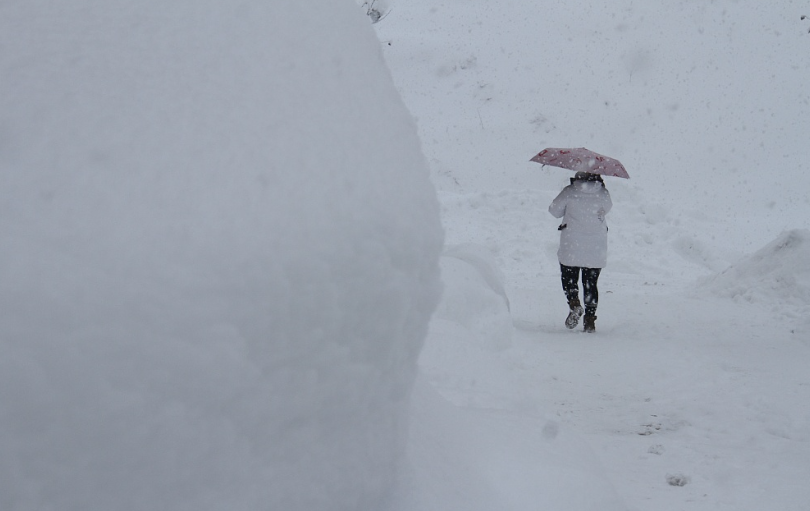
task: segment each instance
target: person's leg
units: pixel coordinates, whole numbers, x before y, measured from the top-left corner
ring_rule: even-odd
[[[580,318],[584,312],[579,298],[579,289],[578,284],[580,272],[580,267],[571,267],[561,264],[561,278],[562,286],[568,302],[570,311],[568,316],[565,321],[566,327],[572,329],[576,327]]]
[[[561,272],[561,277],[562,287],[568,299],[579,296],[579,290],[578,283],[580,275],[580,267],[572,267],[560,264]]]
[[[584,326],[585,330],[591,332],[595,331],[596,310],[598,306],[598,300],[599,296],[597,283],[601,270],[600,268],[582,268],[583,294],[583,299],[585,306],[585,313]]]
[[[598,302],[599,294],[597,285],[601,270],[600,268],[583,268],[582,271],[583,295],[583,300],[585,305],[586,311],[590,309],[594,314],[599,303]]]

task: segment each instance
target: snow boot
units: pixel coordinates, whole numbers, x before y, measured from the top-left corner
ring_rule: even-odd
[[[579,300],[578,296],[573,296],[569,295],[568,300],[570,311],[565,321],[565,324],[568,329],[573,329],[578,325],[579,319],[583,314],[584,310]]]
[[[597,318],[594,314],[586,314],[583,319],[583,327],[584,325],[583,331],[589,333],[595,333],[595,322]]]

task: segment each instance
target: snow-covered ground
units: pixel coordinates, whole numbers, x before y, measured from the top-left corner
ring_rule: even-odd
[[[808,24],[797,2],[690,1],[532,2],[513,0],[412,0],[277,2],[78,0],[67,3],[13,0],[0,3],[0,478],[1,511],[82,510],[487,510],[803,510],[810,501],[810,379],[805,368],[810,348],[810,214],[807,135],[810,131]],[[612,196],[609,265],[603,273],[596,334],[567,331],[556,260],[557,222],[545,210],[571,173],[527,162],[543,146],[581,145],[623,160],[632,180],[607,180]],[[364,15],[378,8],[377,37]],[[439,267],[446,290],[439,301]]]
[[[810,500],[810,377],[806,369],[810,351],[810,211],[807,137],[810,132],[808,25],[797,2],[548,2],[538,6],[515,0],[389,2],[390,13],[375,26],[399,90],[416,119],[442,204],[447,251],[442,263],[446,289],[420,360],[423,382],[416,388],[411,450],[413,475],[410,509],[508,509],[807,510]],[[609,265],[602,274],[596,335],[564,329],[566,307],[558,278],[556,221],[546,210],[571,173],[527,162],[537,151],[547,147],[583,146],[621,159],[632,179],[606,179],[615,205],[610,215]]]

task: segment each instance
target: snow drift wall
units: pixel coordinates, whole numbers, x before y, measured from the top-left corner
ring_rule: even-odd
[[[737,262],[725,270],[701,282],[702,287],[717,295],[748,302],[759,303],[772,310],[776,318],[790,318],[805,321],[810,311],[810,268],[806,265],[810,258],[810,232],[806,229],[794,229],[782,233],[774,240],[759,250]]]
[[[513,328],[509,300],[504,287],[504,278],[491,252],[484,246],[468,243],[447,247],[440,261],[444,293],[435,313],[432,328],[441,328],[447,332],[454,330],[467,341],[488,351],[497,351],[511,347]],[[451,334],[446,337],[456,337]]]
[[[411,120],[391,82],[367,18],[352,1],[273,2],[80,0],[64,3],[12,0],[0,4],[0,349],[0,510],[140,510],[373,509],[387,495],[403,445],[406,407],[419,350],[439,294],[438,260],[442,239],[437,203]]]
[[[810,232],[806,229],[794,229],[781,234],[769,244],[707,280],[704,284],[717,294],[747,301],[759,301],[775,303],[788,303],[806,306],[810,303],[810,270],[807,266],[810,256]]]

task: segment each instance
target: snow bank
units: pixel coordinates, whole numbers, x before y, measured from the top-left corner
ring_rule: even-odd
[[[351,1],[269,2],[85,0],[63,4],[14,0],[0,4],[0,236],[0,510],[124,510],[373,509],[390,489],[403,448],[408,398],[417,358],[439,292],[438,259],[442,241],[437,204],[412,122],[391,82],[368,21]]]
[[[741,260],[722,272],[711,278],[704,284],[715,293],[735,299],[756,302],[789,303],[808,307],[810,303],[810,268],[807,263],[810,259],[810,230],[799,229],[784,232],[773,241],[751,255]]]
[[[460,330],[464,339],[486,349],[498,350],[508,347],[511,343],[513,327],[509,307],[509,301],[504,288],[504,278],[491,253],[484,246],[469,243],[449,247],[441,259],[441,269],[444,286],[444,293],[435,315],[435,321],[449,323],[444,327]]]

